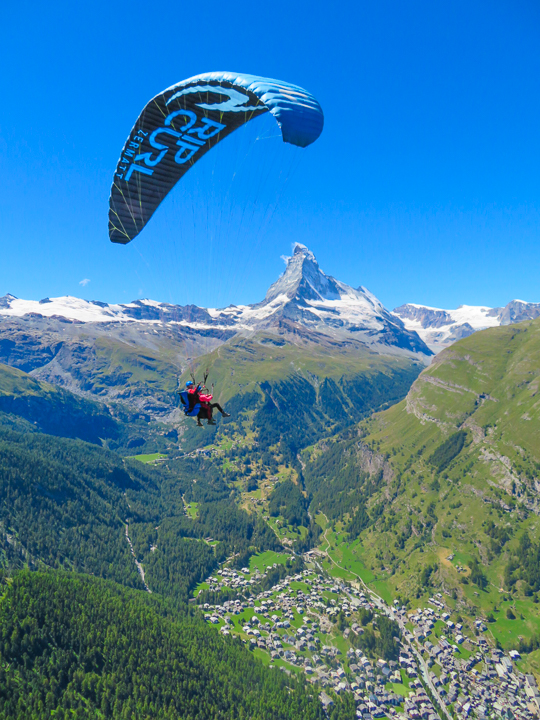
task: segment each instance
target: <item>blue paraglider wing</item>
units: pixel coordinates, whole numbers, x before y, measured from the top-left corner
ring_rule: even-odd
[[[324,120],[321,107],[312,95],[300,87],[277,80],[227,72],[211,72],[192,77],[168,88],[156,96],[146,105],[134,126],[124,146],[116,170],[111,191],[109,217],[109,233],[111,241],[125,244],[139,234],[167,194],[188,170],[209,150],[225,137],[245,123],[263,113],[270,112],[276,119],[285,142],[304,148],[314,142],[322,132]]]
[[[302,147],[306,147],[315,141],[320,135],[323,129],[324,117],[321,107],[313,95],[302,88],[282,81],[251,75],[238,74],[229,72],[212,72],[202,74],[186,80],[173,87],[180,87],[195,81],[208,82],[213,81],[218,83],[225,81],[249,91],[258,97],[275,117],[281,129],[284,141]]]

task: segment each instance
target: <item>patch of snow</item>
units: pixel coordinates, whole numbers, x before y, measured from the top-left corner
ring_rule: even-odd
[[[400,318],[408,330],[416,332],[431,349],[437,352],[453,342],[477,331],[500,326],[501,324],[500,312],[488,306],[478,306],[462,305],[455,309],[449,310],[412,303],[408,303],[392,313]]]
[[[0,315],[21,317],[33,313],[48,317],[56,315],[64,318],[86,322],[108,322],[126,319],[122,316],[121,305],[112,305],[101,307],[88,301],[70,296],[51,298],[49,302],[41,303],[39,301],[11,299],[8,307],[0,308]]]

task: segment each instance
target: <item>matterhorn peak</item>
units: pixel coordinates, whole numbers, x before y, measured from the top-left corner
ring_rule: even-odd
[[[297,255],[301,255],[306,258],[313,261],[313,262],[317,263],[316,259],[314,255],[308,248],[308,247],[296,241],[293,246],[293,257]],[[291,259],[293,258],[288,258]]]
[[[109,304],[97,301],[87,301],[68,296],[44,299],[40,301],[19,300],[10,295],[0,298],[0,321],[17,323],[17,318],[27,316],[36,327],[61,328],[65,332],[66,321],[74,323],[104,324],[107,332],[118,332],[115,327],[124,328],[128,323],[135,328],[137,324],[152,324],[153,333],[189,333],[189,337],[199,336],[209,338],[217,345],[236,334],[263,331],[268,333],[289,334],[294,341],[323,343],[330,342],[336,347],[366,347],[375,352],[409,354],[425,359],[431,353],[415,332],[406,330],[401,320],[388,312],[372,293],[362,286],[356,289],[324,273],[321,269],[313,252],[300,242],[292,245],[292,255],[286,258],[286,267],[281,276],[269,289],[263,301],[252,305],[230,306],[222,309],[172,305],[147,299],[139,299],[127,304]]]
[[[286,258],[287,264],[285,271],[281,276],[269,289],[263,303],[270,303],[280,296],[289,300],[312,300],[337,299],[340,295],[336,281],[322,272],[314,255],[306,246],[299,243],[294,243],[292,256]]]

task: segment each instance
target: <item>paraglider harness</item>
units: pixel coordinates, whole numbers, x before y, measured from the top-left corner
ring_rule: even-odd
[[[183,390],[178,392],[185,416],[190,417],[196,417],[200,411],[202,406],[200,401],[193,404],[193,395],[188,392],[188,390]],[[208,371],[206,371],[204,375],[203,383],[197,384],[193,373],[189,373],[191,377],[195,388],[204,388],[208,375]]]
[[[198,415],[201,408],[201,402],[195,403],[190,409],[190,396],[187,390],[179,391],[180,400],[182,404],[184,413],[186,416],[191,417]]]

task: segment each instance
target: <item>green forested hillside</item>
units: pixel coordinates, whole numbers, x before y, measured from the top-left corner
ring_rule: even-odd
[[[215,718],[251,718],[255,720],[320,719],[324,716],[315,692],[293,678],[265,668],[238,641],[224,639],[197,618],[177,617],[157,598],[124,589],[117,585],[73,574],[19,573],[5,588],[0,603],[0,717],[7,719],[87,718],[211,720]],[[332,718],[354,718],[354,711],[345,705],[337,708]]]
[[[72,441],[39,434],[21,433],[0,429],[0,520],[3,531],[0,537],[3,563],[6,567],[17,568],[29,563],[33,567],[64,567],[114,579],[135,586],[141,586],[124,537],[122,521],[129,513],[124,493],[125,489],[139,485],[141,479],[133,480],[123,467],[120,459],[112,453],[80,441]]]
[[[149,406],[166,402],[174,389],[176,377],[181,370],[188,348],[193,352],[197,346],[191,338],[170,328],[162,328],[158,335],[147,325],[113,324],[66,322],[61,318],[32,317],[28,315],[22,318],[2,318],[2,336],[0,340],[0,357],[3,363],[73,390],[90,394],[102,401],[113,402],[121,401],[135,409],[149,401]]]
[[[261,333],[248,338],[235,338],[208,355],[198,359],[193,371],[198,380],[208,371],[210,382],[215,383],[215,395],[233,415],[232,424],[242,410],[262,449],[279,444],[285,460],[293,464],[299,450],[322,437],[333,433],[379,409],[387,407],[403,398],[424,366],[421,361],[396,355],[379,355],[360,345],[329,344],[328,339],[320,344],[305,342],[292,343],[286,339]],[[201,445],[201,434],[189,425],[185,439],[186,447]],[[203,442],[212,442],[215,432],[205,431]],[[244,427],[237,423],[235,430]],[[182,381],[190,376],[186,373]]]
[[[116,453],[87,443],[36,433],[25,433],[4,428],[0,425],[0,563],[9,570],[25,566],[69,569],[111,579],[133,587],[144,588],[126,535],[126,527],[136,558],[144,564],[149,588],[184,602],[193,588],[225,557],[236,555],[239,565],[253,552],[282,547],[274,533],[261,517],[239,508],[235,492],[222,479],[218,469],[205,457],[187,458],[156,467],[122,459]],[[186,515],[185,503],[197,503],[197,518]],[[210,536],[215,542],[210,545],[204,541]]]
[[[323,441],[311,450],[304,478],[313,496],[311,510],[324,512],[338,533],[327,533],[332,542],[348,538],[337,554],[377,587],[410,600],[440,590],[447,592],[453,603],[472,619],[478,614],[495,619],[491,630],[502,643],[518,643],[518,637],[530,638],[540,631],[540,614],[537,603],[540,586],[536,564],[540,553],[540,536],[538,490],[540,479],[540,320],[479,332],[443,351],[415,382],[405,400],[330,441]],[[514,624],[506,622],[506,608],[513,608]]]
[[[19,369],[0,364],[0,425],[25,432],[40,433],[81,440],[129,454],[136,452],[166,452],[176,449],[178,441],[178,431],[176,427],[152,421],[150,414],[130,408],[118,387],[115,403],[108,404],[77,395],[64,388],[41,381]],[[173,401],[172,389],[176,381],[170,373],[167,381],[170,385],[168,397]],[[151,366],[147,373],[157,375],[159,366]],[[111,385],[123,378],[111,373]],[[82,390],[89,395],[91,391],[90,384]],[[174,407],[164,407],[170,413]]]
[[[264,520],[239,508],[233,494],[206,457],[193,458],[154,468],[135,461],[124,461],[112,452],[81,441],[8,429],[0,423],[0,526],[3,596],[0,600],[0,718],[90,717],[117,718],[270,718],[323,717],[318,695],[284,674],[268,670],[237,642],[227,640],[188,612],[187,599],[194,588],[222,561],[231,556],[241,567],[252,553],[282,546]],[[353,718],[354,710],[347,699],[335,711],[333,717]],[[148,594],[131,551],[143,562]],[[186,513],[185,503],[196,503],[198,513],[193,518]],[[108,578],[103,581],[80,573]]]

